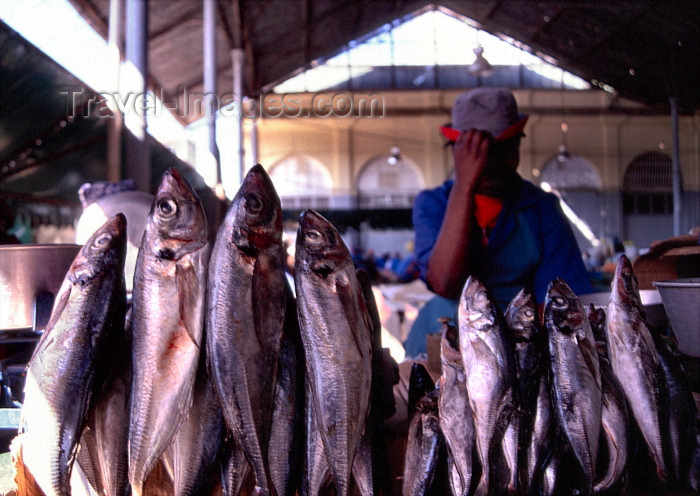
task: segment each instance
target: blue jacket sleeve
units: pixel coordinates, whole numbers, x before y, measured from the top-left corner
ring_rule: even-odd
[[[585,268],[580,250],[571,227],[560,206],[558,198],[551,193],[545,195],[539,206],[539,223],[541,230],[541,242],[542,258],[535,276],[534,287],[537,303],[544,303],[547,287],[552,280],[558,277],[564,280],[577,295],[585,294],[593,292],[589,276]]]
[[[414,228],[414,251],[418,264],[421,279],[425,282],[425,278],[428,262],[439,233],[446,209],[448,196],[444,191],[444,187],[422,191],[417,196],[415,200],[412,215],[412,220]]]

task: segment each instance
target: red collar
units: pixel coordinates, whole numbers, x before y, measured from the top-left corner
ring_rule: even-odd
[[[503,207],[503,202],[498,198],[477,194],[475,196],[475,214],[477,222],[480,228],[485,229],[487,228],[492,229],[496,224],[497,219]]]

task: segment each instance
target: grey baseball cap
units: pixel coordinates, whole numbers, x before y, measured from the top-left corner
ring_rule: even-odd
[[[487,131],[494,137],[495,141],[504,141],[517,135],[521,134],[529,116],[525,114],[519,114],[516,101],[512,93],[507,88],[498,88],[482,87],[460,94],[455,101],[452,108],[452,124],[440,128],[444,135],[451,141],[455,141],[461,132],[473,129]]]

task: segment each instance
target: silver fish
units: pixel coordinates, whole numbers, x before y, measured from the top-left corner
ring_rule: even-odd
[[[103,350],[105,335],[112,326],[123,325],[123,314],[116,311],[123,307],[124,291],[124,268],[126,249],[126,217],[118,213],[111,218],[90,237],[73,261],[60,288],[49,322],[28,364],[20,426],[24,462],[46,495],[70,495],[71,473],[81,434],[86,424],[94,380],[96,363]],[[115,324],[114,319],[122,318],[122,324]]]
[[[99,493],[104,493],[104,486],[99,465],[97,445],[94,431],[90,426],[89,420],[87,425],[83,430],[80,441],[80,445],[77,451],[75,463],[80,467],[83,475],[88,481],[90,486]],[[74,470],[71,474],[71,488],[74,484],[73,480],[78,478]]]
[[[314,210],[307,210],[301,216],[296,245],[295,262],[295,280],[300,328],[306,356],[306,366],[315,421],[323,441],[324,450],[339,496],[348,495],[352,467],[360,438],[363,434],[369,409],[372,373],[372,323],[348,248],[333,225]]]
[[[201,202],[186,180],[174,169],[169,169],[163,177],[147,221],[136,262],[133,293],[133,378],[130,415],[129,478],[134,496],[142,496],[146,479],[172,440],[179,426],[189,411],[202,342],[207,269],[210,249],[207,223]]]
[[[95,403],[90,412],[90,422],[96,446],[91,451],[96,458],[95,462],[99,470],[100,493],[106,496],[127,496],[130,491],[128,476],[129,406],[131,387],[131,374],[132,370],[131,357],[132,348],[130,324],[125,324],[124,329],[116,328],[109,337],[108,352],[103,357],[107,369],[104,381],[95,391]]]
[[[502,316],[488,294],[484,285],[475,278],[470,276],[465,284],[460,300],[458,313],[459,333],[459,341],[466,378],[467,393],[474,416],[477,452],[482,469],[482,473],[475,494],[482,495],[493,493],[500,494],[505,490],[509,479],[509,470],[504,460],[501,445],[513,408],[513,387],[515,375],[515,367],[513,350]]]
[[[562,279],[558,278],[549,283],[545,303],[545,323],[549,337],[549,350],[551,359],[552,385],[556,418],[569,443],[582,471],[583,479],[581,491],[585,494],[591,494],[594,481],[601,425],[602,391],[599,360],[594,336],[584,308],[576,295]]]
[[[696,435],[695,442],[696,446],[693,454],[691,458],[688,477],[687,481],[690,488],[696,492],[700,492],[700,430]]]
[[[360,438],[353,462],[352,473],[357,490],[360,496],[374,496],[374,484],[372,442],[372,438],[368,431],[370,425],[366,425],[364,434]]]
[[[435,390],[429,393],[417,403],[418,411],[411,420],[409,425],[404,466],[404,474],[402,492],[403,496],[427,496],[433,483],[437,467],[441,442],[438,411],[438,399],[439,391]]]
[[[608,351],[612,368],[624,391],[633,417],[638,425],[650,453],[656,465],[658,478],[665,480],[668,474],[664,458],[662,416],[661,403],[665,395],[662,372],[654,342],[645,321],[638,289],[638,284],[629,259],[622,254],[618,262],[612,283],[610,300],[606,309]]]
[[[553,452],[551,457],[545,466],[542,478],[541,489],[540,494],[543,496],[553,496],[559,493],[558,489],[560,464],[557,452]]]
[[[666,456],[666,464],[673,476],[673,482],[678,485],[686,485],[693,455],[696,448],[697,417],[698,412],[689,381],[679,351],[672,340],[663,336],[654,334],[654,338],[668,396],[665,402],[667,406],[668,432],[666,436],[668,452]]]
[[[600,363],[602,390],[601,432],[605,441],[607,449],[607,469],[603,475],[599,475],[594,486],[594,492],[602,492],[610,489],[620,482],[626,470],[629,446],[629,419],[627,402],[622,388],[610,365],[607,350],[605,312],[601,307],[596,309],[592,303],[588,309],[588,317],[596,340]]]
[[[551,464],[551,458],[555,449],[552,440],[552,434],[554,419],[551,401],[551,388],[548,371],[540,376],[538,392],[532,423],[532,429],[528,444],[524,445],[527,451],[525,455],[526,465],[524,473],[519,478],[519,486],[521,494],[531,494],[539,487],[546,487],[545,478],[549,479],[550,486],[556,477],[556,464]]]
[[[304,375],[304,357],[298,321],[296,302],[290,286],[285,280],[286,304],[284,328],[280,352],[269,447],[269,464],[272,483],[279,496],[294,496],[299,483],[303,457]]]
[[[436,385],[426,367],[421,362],[412,362],[409,380],[407,407],[407,416],[409,421],[417,411],[417,407],[420,400],[427,394],[435,389]]]
[[[312,389],[308,376],[305,382],[305,399],[304,420],[306,444],[306,451],[304,459],[304,470],[301,491],[301,496],[318,496],[322,489],[330,483],[332,479],[328,460],[326,456],[323,441],[314,410]]]
[[[549,413],[542,410],[543,405],[537,405],[543,387],[547,387],[543,382],[547,365],[544,333],[540,329],[537,318],[537,310],[532,294],[522,289],[516,295],[509,304],[504,315],[507,326],[511,333],[514,346],[516,369],[516,378],[514,392],[514,401],[515,409],[504,438],[504,451],[511,473],[508,489],[509,493],[527,494],[536,474],[540,473],[549,447],[548,439]],[[535,425],[541,430],[533,434]]]
[[[229,434],[224,438],[221,459],[221,475],[222,491],[224,496],[238,496],[241,492],[242,488],[250,486],[252,487],[253,483],[249,483],[248,479],[253,479],[250,475],[250,466],[246,459],[242,449],[236,443],[233,437]]]
[[[225,422],[212,385],[209,379],[203,353],[201,356],[194,388],[192,405],[164,455],[164,461],[173,475],[174,496],[193,496],[210,492],[219,475],[220,461],[219,456],[225,431]]]
[[[210,261],[207,303],[207,355],[211,377],[229,429],[248,460],[254,473],[258,492],[263,495],[270,494],[271,485],[268,461],[268,449],[273,411],[275,387],[285,311],[285,297],[284,250],[282,242],[282,220],[280,200],[269,177],[260,164],[250,169],[238,191],[217,234]]]
[[[459,330],[454,326],[445,323],[442,328],[441,349],[442,374],[439,380],[439,387],[440,393],[438,402],[439,416],[439,426],[446,443],[450,461],[448,469],[451,488],[453,496],[467,496],[470,490],[474,469],[474,460],[476,453],[476,435],[472,411],[469,402],[466,385],[466,379],[459,347]]]

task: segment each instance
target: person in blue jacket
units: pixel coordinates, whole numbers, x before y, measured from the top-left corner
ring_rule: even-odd
[[[472,275],[480,280],[491,293],[501,311],[505,311],[508,304],[520,289],[524,288],[533,294],[541,308],[549,282],[559,276],[578,294],[585,294],[593,291],[581,254],[570,225],[562,211],[557,197],[522,179],[517,173],[520,143],[528,116],[519,113],[513,93],[503,88],[478,88],[459,95],[452,108],[452,124],[440,129],[453,146],[454,176],[438,187],[420,192],[414,201],[413,220],[415,232],[415,249],[421,277],[436,296],[421,309],[404,344],[408,356],[416,356],[426,350],[426,334],[440,330],[439,317],[450,317],[456,324],[458,301],[467,278]]]

